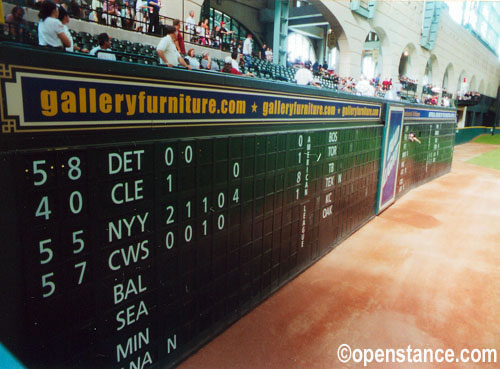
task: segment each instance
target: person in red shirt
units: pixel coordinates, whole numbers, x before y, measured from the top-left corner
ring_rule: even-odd
[[[232,58],[229,56],[228,55],[225,59],[225,63],[221,71],[221,72],[234,74],[236,75],[240,75],[245,76],[252,77],[256,76],[252,73],[248,72],[244,74],[243,74],[235,68],[232,65]]]
[[[182,33],[180,30],[181,27],[179,19],[175,19],[173,22],[173,26],[177,29],[177,37],[175,43],[176,47],[178,51],[181,55],[185,55],[186,53],[185,46],[183,38]]]

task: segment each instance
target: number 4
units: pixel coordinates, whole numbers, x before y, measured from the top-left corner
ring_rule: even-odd
[[[240,189],[236,188],[233,195],[232,199],[235,203],[239,203],[239,190]]]
[[[48,196],[44,196],[41,200],[35,213],[35,216],[38,217],[43,216],[47,220],[50,218],[51,210],[49,209]]]

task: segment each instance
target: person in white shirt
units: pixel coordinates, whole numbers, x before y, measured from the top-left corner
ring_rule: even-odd
[[[238,54],[237,50],[234,50],[231,55],[231,59],[232,67],[240,72],[241,72],[239,66],[237,59],[238,59]]]
[[[247,37],[244,42],[243,44],[243,48],[242,53],[244,57],[245,61],[245,66],[248,67],[250,66],[252,52],[253,46],[252,48],[252,43],[253,35],[250,33],[248,33]]]
[[[72,44],[64,32],[64,26],[58,18],[59,12],[58,8],[52,1],[43,1],[40,7],[40,11],[38,15],[40,19],[38,26],[38,31],[39,45],[62,49],[65,47],[70,47]]]
[[[319,88],[321,87],[314,79],[313,75],[310,69],[310,62],[306,62],[304,67],[301,67],[296,73],[295,78],[298,85],[306,85],[310,84],[315,86]]]
[[[169,67],[181,65],[191,69],[191,68],[180,55],[176,47],[175,42],[177,38],[176,34],[177,30],[174,26],[166,26],[166,36],[162,38],[158,45],[156,50],[158,55],[160,59],[160,63],[169,66]]]
[[[190,42],[195,32],[195,30],[196,22],[194,18],[194,12],[192,9],[189,13],[189,17],[186,19],[185,24],[185,30],[191,35]]]
[[[267,50],[265,52],[265,58],[268,62],[272,62],[273,60],[273,53],[271,48],[269,47],[267,47]]]
[[[97,56],[97,58],[107,60],[116,61],[116,56],[112,53],[104,52],[102,51],[107,50],[111,51],[111,42],[109,37],[107,33],[102,33],[97,36],[99,37],[98,38],[99,46],[94,47],[90,52],[90,56],[91,55]]]
[[[71,52],[78,51],[84,53],[89,53],[89,50],[84,48],[80,48],[78,45],[74,44],[72,36],[67,25],[69,23],[70,19],[69,15],[65,9],[63,8],[65,7],[60,7],[59,12],[58,18],[61,22],[63,24],[64,32],[69,40],[70,42],[70,46],[65,49],[67,52]]]

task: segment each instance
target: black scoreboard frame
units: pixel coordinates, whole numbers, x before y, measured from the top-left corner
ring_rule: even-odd
[[[0,235],[3,241],[0,279],[9,289],[3,293],[0,320],[0,341],[30,368],[159,368],[175,366],[329,251],[375,215],[387,104],[384,100],[339,94],[324,90],[226,75],[107,61],[2,43],[0,47],[1,112],[0,155]],[[407,170],[398,165],[399,196],[410,187],[448,172],[452,161],[454,110],[406,105],[402,143],[408,145],[408,124],[420,120],[429,137],[433,131],[433,147],[427,146],[425,174],[418,154],[409,165],[415,175],[404,177]],[[188,107],[187,96],[202,105]],[[445,125],[446,135],[439,131],[430,125]]]

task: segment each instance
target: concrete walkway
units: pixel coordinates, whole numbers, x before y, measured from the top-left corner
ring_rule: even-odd
[[[341,363],[336,356],[340,344],[348,344],[353,349],[408,349],[453,349],[458,357],[462,349],[497,349],[497,363],[413,363],[371,363],[365,367],[386,369],[399,368],[500,368],[500,171],[464,163],[469,159],[499,146],[469,143],[456,147],[453,166],[451,173],[411,191],[381,215],[373,220],[330,253],[179,366],[183,369],[215,368],[219,369],[302,368],[364,368],[363,363]]]

